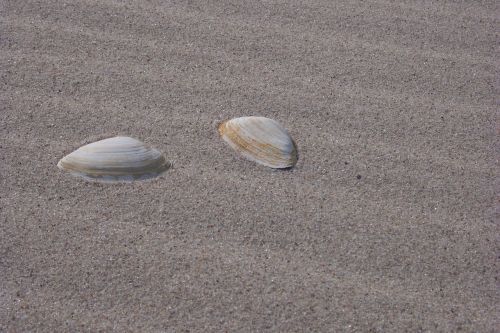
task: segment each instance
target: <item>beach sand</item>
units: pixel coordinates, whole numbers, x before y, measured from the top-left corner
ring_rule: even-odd
[[[495,191],[498,145],[496,130],[499,63],[495,58],[498,42],[498,1],[257,1],[2,0],[0,10],[0,332],[396,332],[494,332],[498,327],[498,226],[495,220]],[[164,152],[173,165],[161,178],[147,182],[114,185],[85,182],[56,168],[58,160],[81,145],[117,134],[135,137]],[[259,115],[276,119],[288,129],[299,149],[299,162],[293,170],[276,171],[242,159],[219,138],[216,128],[220,120],[247,115]]]

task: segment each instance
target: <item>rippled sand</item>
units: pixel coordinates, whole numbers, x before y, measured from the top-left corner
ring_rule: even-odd
[[[65,0],[27,1],[3,0],[0,9],[0,332],[40,331],[195,332],[494,332],[498,298],[495,218],[495,120],[498,71],[496,1],[315,1],[171,1]],[[164,152],[173,165],[160,180],[124,185],[90,184],[57,169],[57,160],[85,143],[116,135],[133,136]],[[218,122],[247,114],[274,118],[287,128],[299,147],[299,161],[294,169],[280,173],[238,157],[217,135]]]

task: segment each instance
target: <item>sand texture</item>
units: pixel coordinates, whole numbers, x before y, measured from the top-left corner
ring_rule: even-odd
[[[498,77],[498,1],[384,0],[237,1],[99,0],[0,0],[0,332],[495,332],[499,323],[498,217],[495,213],[498,163],[497,115]],[[59,159],[86,143],[117,135],[132,136],[164,152],[173,167],[154,181],[125,184],[102,184],[83,181],[56,168]],[[276,171],[243,159],[218,137],[217,123],[230,118],[251,115],[270,117],[285,125],[298,146],[299,160],[294,170]]]

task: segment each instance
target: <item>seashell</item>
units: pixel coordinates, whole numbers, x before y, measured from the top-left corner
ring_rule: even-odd
[[[246,158],[257,163],[273,168],[289,168],[294,166],[297,160],[297,151],[295,143],[284,127],[274,120],[263,117],[250,116],[246,117],[235,118],[224,122],[219,125],[218,131],[224,141]]]
[[[64,157],[56,164],[59,168],[72,174],[90,180],[104,182],[130,182],[136,180],[142,180],[156,177],[168,169],[171,165],[158,150],[147,146],[140,141],[129,137],[119,136],[102,140],[83,146]]]

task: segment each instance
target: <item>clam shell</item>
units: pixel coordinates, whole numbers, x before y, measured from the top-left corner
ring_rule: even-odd
[[[157,150],[147,146],[140,141],[133,138],[119,136],[99,141],[83,146],[61,159],[57,164],[59,168],[72,174],[89,180],[105,182],[128,182],[136,180],[142,180],[156,177],[165,171],[170,167],[170,163],[166,161],[165,157]]]
[[[284,127],[274,120],[263,117],[250,116],[235,118],[224,122],[219,125],[218,130],[223,140],[227,142],[232,148],[248,159],[263,165],[273,168],[289,168],[294,166],[297,160],[297,150],[294,142]]]

